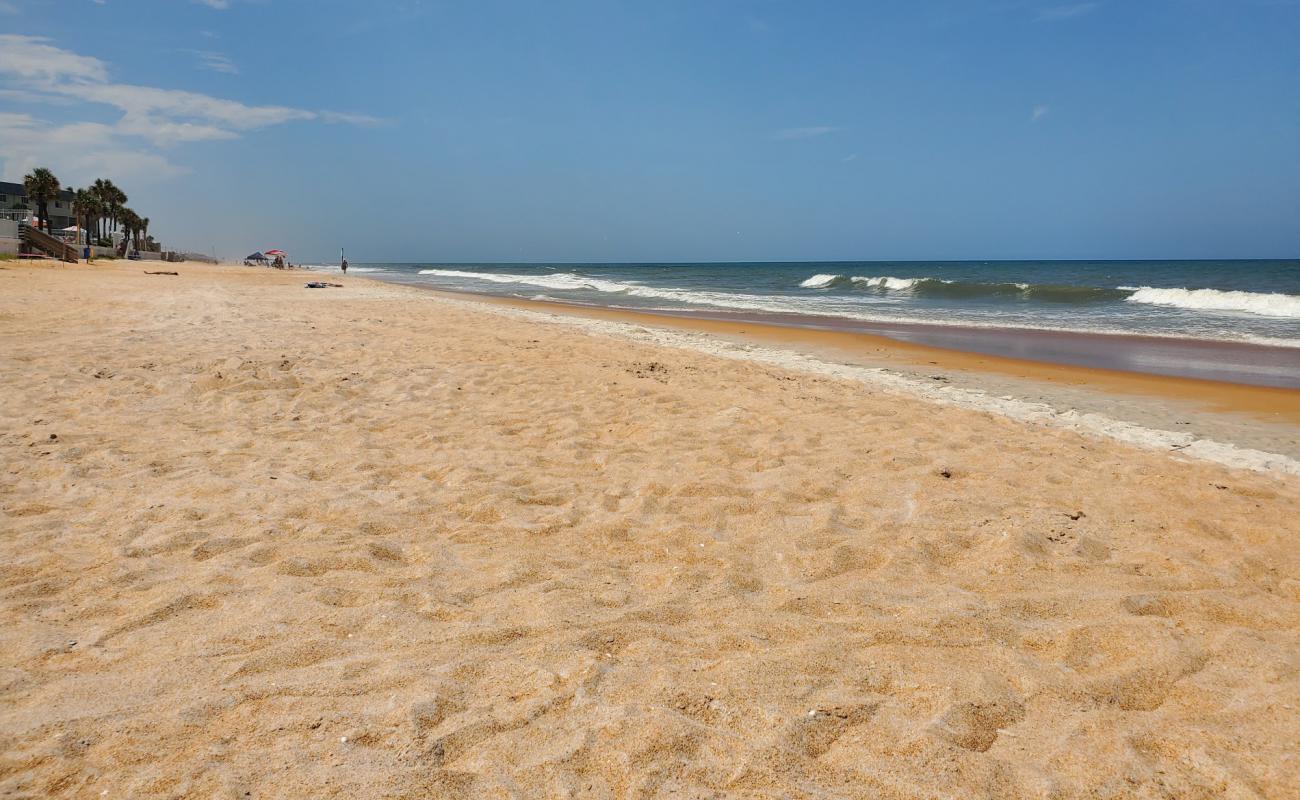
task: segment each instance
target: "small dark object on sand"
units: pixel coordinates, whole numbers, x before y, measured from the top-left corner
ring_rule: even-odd
[[[167,275],[176,276],[180,273],[173,271],[144,271],[144,274],[151,275]]]
[[[320,281],[314,281],[306,283],[306,288],[319,288],[338,287],[342,287],[343,284]]]

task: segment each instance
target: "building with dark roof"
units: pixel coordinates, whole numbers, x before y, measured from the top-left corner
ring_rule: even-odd
[[[57,198],[49,200],[47,208],[52,229],[58,230],[74,225],[73,205],[74,193],[67,189],[62,189]],[[23,183],[4,182],[0,180],[0,210],[25,207],[37,212],[36,203],[29,200]]]

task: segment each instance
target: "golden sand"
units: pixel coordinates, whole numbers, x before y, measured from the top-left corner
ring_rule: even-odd
[[[179,277],[142,275],[138,265],[0,268],[0,797],[747,797],[1186,797],[1298,797],[1300,605],[1300,481],[1195,463],[985,414],[905,400],[856,384],[536,324],[349,277],[342,289],[304,290],[304,275],[182,265]]]
[[[1263,421],[1287,424],[1300,430],[1300,390],[1104,369],[973,353],[908,342],[870,333],[825,330],[596,307],[535,300],[490,296],[473,296],[477,302],[518,308],[542,310],[589,318],[702,332],[759,344],[792,347],[852,361],[863,359],[875,365],[930,365],[945,370],[1029,379],[1048,386],[1086,387],[1111,393],[1189,402],[1207,410],[1245,415]],[[438,293],[449,297],[466,296],[448,292]]]

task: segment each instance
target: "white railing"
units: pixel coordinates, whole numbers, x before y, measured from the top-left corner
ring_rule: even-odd
[[[33,217],[33,212],[25,209],[0,209],[0,219],[11,220],[21,222]]]

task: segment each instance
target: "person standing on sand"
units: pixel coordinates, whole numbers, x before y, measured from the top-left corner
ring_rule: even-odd
[[[341,262],[341,269],[343,274],[346,274],[348,267],[348,263],[346,259],[347,258],[343,258]]]

